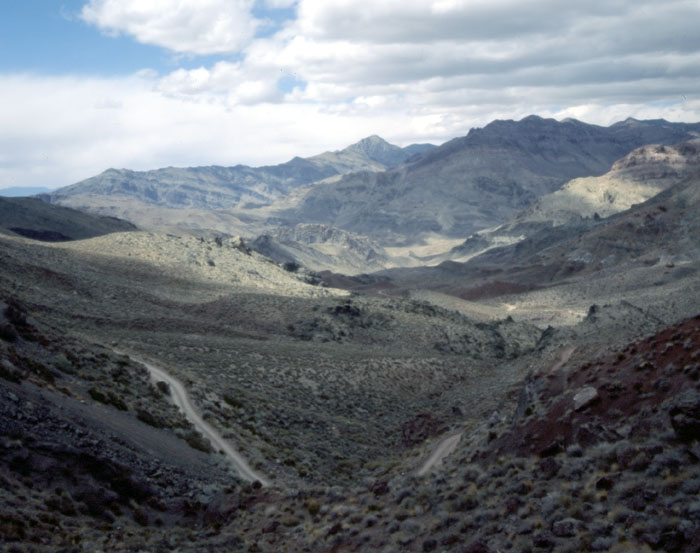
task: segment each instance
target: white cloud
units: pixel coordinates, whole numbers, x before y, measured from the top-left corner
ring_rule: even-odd
[[[251,14],[253,0],[91,0],[81,11],[81,18],[108,33],[123,33],[131,36],[141,43],[162,46],[175,52],[194,54],[214,54],[238,51],[251,41],[258,23]]]
[[[274,9],[278,9],[289,8],[295,5],[298,0],[264,0],[264,4],[268,7]]]
[[[245,67],[240,63],[218,62],[210,69],[203,67],[192,70],[179,69],[159,80],[156,86],[157,90],[168,95],[188,96],[195,101],[220,101],[229,105],[256,104],[263,102],[277,102],[282,100],[283,94],[276,86],[282,74],[278,69],[269,67],[253,69]]]

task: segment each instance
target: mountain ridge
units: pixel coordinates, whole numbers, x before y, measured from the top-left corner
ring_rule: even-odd
[[[301,185],[330,178],[347,172],[361,170],[377,171],[392,168],[415,154],[415,147],[407,151],[374,135],[341,150],[323,153],[307,158],[295,157],[282,164],[253,167],[239,164],[234,166],[167,167],[148,171],[109,168],[100,174],[52,192],[39,195],[44,200],[70,206],[83,205],[90,196],[94,203],[99,196],[127,196],[149,204],[182,209],[227,209],[243,205],[253,206],[265,204]]]
[[[562,122],[530,116],[520,121],[495,121],[481,129],[472,129],[466,136],[453,139],[397,168],[379,173],[355,173],[346,175],[335,182],[320,183],[295,195],[294,204],[286,208],[283,201],[279,201],[276,216],[290,224],[302,221],[329,224],[379,240],[401,242],[404,236],[434,232],[449,236],[467,236],[480,229],[500,224],[544,194],[552,192],[572,178],[603,174],[619,159],[637,147],[652,143],[671,144],[700,136],[700,124],[649,123],[603,127],[579,122]]]

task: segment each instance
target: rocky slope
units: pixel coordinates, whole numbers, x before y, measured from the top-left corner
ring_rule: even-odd
[[[166,368],[183,381],[204,418],[239,446],[253,465],[282,489],[353,481],[381,467],[394,466],[405,451],[468,409],[475,416],[484,409],[470,394],[454,394],[454,383],[467,380],[496,389],[504,380],[485,368],[517,358],[534,347],[540,333],[532,326],[505,322],[481,325],[453,313],[418,302],[348,298],[342,292],[315,287],[247,249],[240,241],[206,240],[140,232],[58,244],[44,244],[20,238],[0,236],[0,392],[1,464],[3,493],[0,503],[1,544],[19,550],[38,547],[43,551],[167,547],[181,529],[199,534],[199,528],[221,528],[240,506],[258,503],[256,487],[238,485],[230,468],[186,422],[167,399],[167,387],[150,385],[144,367],[109,348],[134,353]],[[428,424],[418,415],[430,406],[435,418]],[[228,547],[240,547],[241,538],[227,537]],[[442,394],[448,394],[443,405],[433,405]]]
[[[614,162],[638,147],[648,144],[672,144],[699,136],[700,125],[670,123],[665,121],[642,121],[628,120],[605,128],[570,120],[559,122],[531,116],[519,121],[494,121],[482,129],[474,129],[465,137],[455,139],[394,170],[381,173],[360,173],[348,175],[338,181],[308,187],[275,204],[276,216],[293,224],[300,221],[325,223],[385,241],[399,243],[414,243],[421,234],[431,232],[452,236],[467,236],[477,230],[500,224],[544,194],[551,193],[573,178],[605,174]]]
[[[591,177],[576,179],[567,183],[560,189],[550,194],[541,197],[522,213],[515,218],[511,225],[516,225],[523,222],[550,222],[556,226],[581,218],[590,218],[596,215],[603,218],[628,209],[635,204],[642,203],[670,186],[694,173],[700,172],[700,140],[696,139],[670,146],[658,145],[649,145],[638,148],[614,163],[610,171],[599,177]]]
[[[198,441],[158,387],[148,385],[143,367],[94,343],[62,335],[33,318],[24,305],[3,296],[0,383],[1,472],[0,543],[10,551],[244,550],[249,551],[467,551],[473,553],[505,551],[674,551],[693,553],[700,551],[700,470],[700,318],[692,318],[625,345],[614,339],[598,345],[577,338],[564,350],[553,335],[543,336],[539,347],[521,361],[532,370],[523,380],[508,387],[499,373],[500,399],[475,413],[456,403],[451,420],[424,411],[402,425],[403,459],[377,461],[363,478],[345,485],[283,481],[271,488],[236,483],[223,464]],[[463,387],[483,395],[485,382],[474,375],[465,381],[453,380],[439,400],[457,399]],[[203,404],[216,421],[227,404],[218,405],[211,387]],[[245,405],[248,398],[238,395],[226,401]],[[302,397],[297,389],[284,392]],[[595,311],[588,324],[596,325]]]
[[[0,233],[0,548],[10,551],[85,552],[138,551],[440,551],[482,553],[512,551],[700,551],[700,445],[700,318],[682,319],[700,306],[700,252],[698,248],[700,177],[686,179],[631,210],[575,228],[565,225],[465,264],[448,263],[422,276],[484,308],[478,321],[459,312],[459,302],[446,308],[404,297],[398,281],[379,275],[343,279],[382,293],[376,298],[320,286],[314,275],[290,271],[250,250],[241,239],[148,232],[116,233],[81,241],[45,243]],[[168,399],[168,386],[150,380],[136,356],[159,366],[183,382],[197,410],[273,485],[243,484],[222,456],[197,434]],[[332,229],[289,229],[299,241],[356,239]],[[546,308],[558,312],[555,321],[541,317]]]
[[[89,340],[112,344],[171,370],[180,380],[193,386],[193,398],[226,435],[245,437],[252,460],[277,477],[345,478],[376,458],[395,456],[401,424],[415,415],[420,406],[433,401],[430,394],[442,394],[454,379],[492,377],[483,368],[533,349],[541,331],[531,326],[500,322],[481,324],[449,311],[415,301],[348,297],[348,292],[316,286],[313,275],[285,270],[234,240],[202,240],[191,237],[139,232],[114,235],[83,241],[41,246],[26,240],[0,237],[3,258],[0,287],[47,323]],[[451,403],[435,410],[451,416]],[[366,420],[374,412],[376,420]]]
[[[94,540],[103,539],[108,527],[126,538],[139,527],[170,525],[178,521],[187,526],[188,512],[213,484],[221,489],[229,485],[236,474],[212,454],[209,447],[168,400],[164,390],[151,384],[145,369],[124,356],[116,355],[111,349],[76,337],[68,337],[64,330],[40,322],[27,311],[26,306],[2,292],[0,296],[0,481],[3,491],[0,503],[0,548],[7,551],[99,550]],[[127,529],[119,525],[125,520]]]
[[[540,366],[523,384],[516,409],[497,412],[480,426],[465,428],[458,444],[428,476],[381,474],[350,491],[320,490],[300,496],[262,497],[256,511],[259,520],[269,520],[268,503],[295,504],[274,513],[262,532],[247,534],[260,550],[363,551],[459,551],[485,553],[501,551],[662,551],[699,552],[700,518],[697,499],[700,488],[700,392],[698,388],[699,319],[695,318],[622,348],[617,353],[590,358],[568,353],[549,366]]]

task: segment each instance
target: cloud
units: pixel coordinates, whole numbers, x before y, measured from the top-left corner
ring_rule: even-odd
[[[220,101],[229,105],[256,104],[264,102],[272,102],[281,101],[283,96],[277,85],[284,74],[272,67],[252,69],[244,66],[240,63],[218,62],[210,69],[203,67],[192,70],[178,69],[158,81],[156,85],[157,90],[167,95],[188,96],[193,100],[200,101]]]
[[[700,35],[693,30],[700,15],[700,4],[681,1],[665,3],[663,9],[648,1],[564,3],[547,0],[520,2],[499,0],[462,2],[456,1],[443,2],[386,0],[382,2],[363,0],[329,2],[302,0],[298,9],[298,17],[288,39],[274,48],[277,53],[305,76],[306,80],[356,87],[383,85],[398,86],[458,75],[480,81],[486,88],[501,88],[505,80],[517,85],[521,76],[549,74],[547,82],[563,74],[571,82],[633,80],[654,72],[660,78],[670,78],[658,64],[661,54],[673,55],[679,63],[685,55],[689,66],[700,49]],[[624,75],[614,75],[620,67],[625,68]],[[634,74],[630,74],[629,60],[633,62]]]
[[[274,9],[280,9],[289,8],[295,5],[298,0],[264,0],[264,4],[269,8]]]
[[[320,0],[301,0],[298,9],[300,30],[306,35],[314,37],[339,38],[376,43],[426,43],[437,40],[484,41],[498,42],[502,39],[542,35],[570,28],[583,18],[623,17],[651,2],[644,0],[634,3],[617,1],[591,0],[585,3],[563,3],[558,0],[452,0],[383,0],[379,2],[371,0],[338,0],[331,2]]]
[[[290,20],[272,36],[252,38],[256,23],[250,15],[252,1],[225,2],[221,0],[185,1],[92,0],[83,10],[83,17],[105,28],[127,31],[141,40],[192,53],[232,51],[227,25],[236,17],[225,17],[224,5],[247,21],[248,37],[234,47],[241,48],[238,60],[190,70],[179,69],[164,77],[158,88],[164,93],[197,96],[211,101],[216,97],[231,104],[253,104],[257,102],[305,101],[326,104],[354,102],[356,98],[401,97],[424,105],[427,97],[435,108],[451,109],[456,98],[468,98],[477,103],[496,94],[506,100],[509,90],[528,91],[541,97],[521,100],[538,104],[545,95],[567,103],[607,102],[612,96],[626,102],[663,100],[655,94],[691,94],[699,69],[700,35],[694,29],[700,15],[698,2],[670,0],[661,7],[650,0],[592,0],[583,4],[544,0],[350,0],[263,0],[268,8],[296,6],[296,19]],[[292,84],[281,82],[283,77],[293,77]],[[621,97],[633,89],[635,97]],[[289,95],[281,93],[299,84]],[[208,35],[203,28],[215,29]]]
[[[118,34],[123,33],[133,37],[139,42],[163,47],[175,52],[200,55],[236,52],[251,41],[259,23],[251,14],[254,0],[91,0],[81,10],[81,19],[96,26],[107,33]]]

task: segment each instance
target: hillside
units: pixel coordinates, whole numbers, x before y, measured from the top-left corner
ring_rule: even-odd
[[[614,163],[610,171],[600,177],[588,177],[572,180],[553,193],[541,197],[522,213],[517,215],[511,226],[521,223],[536,222],[551,222],[556,226],[581,218],[589,218],[597,215],[603,218],[628,209],[634,205],[645,201],[691,174],[700,172],[700,138],[670,146],[658,145],[649,145],[638,148]]]
[[[249,252],[243,243],[130,232],[70,243],[44,244],[0,235],[0,389],[1,545],[19,550],[41,544],[42,551],[57,552],[76,547],[114,551],[170,549],[191,552],[206,550],[288,551],[371,550],[496,552],[506,550],[697,551],[698,440],[700,436],[697,357],[700,338],[697,317],[668,326],[646,311],[596,306],[578,326],[543,331],[509,319],[484,324],[422,302],[390,298],[346,297],[340,291],[319,289]],[[155,363],[184,382],[198,410],[273,483],[245,483],[171,403],[167,383],[151,380],[139,357]],[[671,190],[663,203],[669,213],[681,203],[697,202],[697,182]]]
[[[325,225],[317,224],[299,224],[292,227],[282,227],[271,230],[250,242],[251,248],[279,263],[298,264],[315,271],[332,270],[348,274],[354,274],[386,268],[390,262],[389,257],[381,246],[366,237]]]
[[[17,197],[19,198],[0,198],[0,226],[4,231],[30,238],[48,241],[61,241],[82,239],[94,237],[110,233],[136,230],[135,226],[129,222],[111,217],[102,217],[63,207],[51,205],[34,198]]]
[[[476,233],[451,251],[428,261],[432,264],[443,260],[465,261],[489,249],[515,243],[541,232],[546,234],[550,227],[571,225],[578,227],[629,209],[636,204],[640,204],[674,184],[700,171],[700,142],[696,139],[670,146],[649,145],[638,148],[614,163],[610,171],[598,177],[585,177],[570,181],[554,192],[540,197],[527,208],[517,213],[502,225]]]

